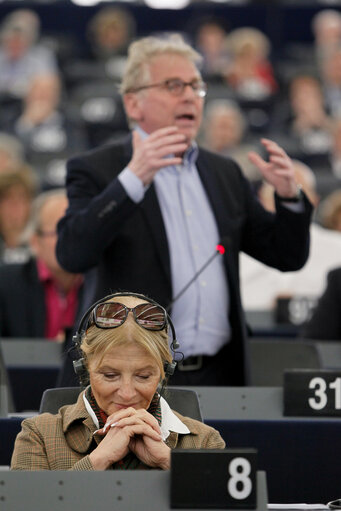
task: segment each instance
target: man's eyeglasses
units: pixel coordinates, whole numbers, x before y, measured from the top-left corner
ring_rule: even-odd
[[[142,86],[131,89],[127,92],[137,92],[146,89],[150,88],[159,87],[166,89],[169,93],[175,96],[179,96],[184,93],[185,87],[190,86],[196,95],[202,98],[206,96],[207,92],[207,87],[206,83],[201,80],[196,79],[189,82],[184,82],[182,79],[168,79],[163,82]]]
[[[56,230],[52,231],[44,231],[40,229],[37,229],[36,232],[38,236],[43,237],[53,237],[57,235],[57,231]]]
[[[132,312],[135,320],[138,325],[148,330],[161,331],[167,326],[167,314],[163,307],[149,303],[143,303],[131,308],[119,302],[107,302],[98,304],[94,309],[91,315],[88,326],[95,324],[98,328],[107,329],[116,328],[122,325],[127,319],[129,312]]]

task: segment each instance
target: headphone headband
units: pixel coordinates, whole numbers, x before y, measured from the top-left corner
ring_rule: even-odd
[[[108,301],[112,298],[128,296],[135,297],[157,306],[161,307],[164,309],[166,317],[167,325],[170,329],[172,334],[172,340],[170,346],[173,353],[173,359],[171,363],[166,362],[164,366],[166,377],[170,376],[174,373],[177,363],[174,359],[174,356],[179,346],[176,336],[175,329],[171,319],[167,311],[154,300],[140,293],[126,292],[117,292],[106,296],[92,304],[83,315],[81,319],[77,330],[73,337],[74,343],[79,350],[83,338],[86,332],[91,314],[96,306],[100,304]],[[85,364],[84,358],[81,358],[73,362],[74,369],[77,375],[79,376],[81,385],[84,386],[88,384],[88,373]]]

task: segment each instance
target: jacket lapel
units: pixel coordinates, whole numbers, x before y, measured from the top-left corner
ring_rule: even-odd
[[[151,184],[146,192],[143,200],[140,204],[140,208],[145,218],[153,239],[156,250],[159,256],[160,262],[168,280],[171,284],[170,260],[167,237],[158,200],[157,197],[154,185]],[[127,165],[132,156],[132,142],[131,144],[132,137],[130,136],[124,141],[124,153]]]
[[[85,407],[83,399],[84,390],[78,397],[77,402],[73,405],[68,407],[62,412],[63,416],[63,431],[67,439],[68,445],[75,451],[79,453],[87,453],[93,440],[93,434],[96,428],[95,424],[89,415]]]
[[[219,233],[221,237],[229,236],[231,232],[228,210],[229,206],[224,200],[219,188],[218,183],[216,182],[214,174],[210,167],[212,163],[206,160],[205,156],[199,149],[199,154],[197,162],[197,167],[200,177],[205,189],[217,223]]]
[[[144,199],[141,204],[141,210],[142,210],[152,235],[155,247],[160,259],[160,263],[164,271],[169,282],[171,282],[170,259],[167,237],[163,221],[162,216],[154,185],[151,184],[146,193]]]

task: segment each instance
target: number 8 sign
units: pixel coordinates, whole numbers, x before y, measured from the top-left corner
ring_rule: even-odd
[[[209,508],[224,509],[255,509],[257,505],[256,460],[257,453],[255,449],[225,449],[223,450],[173,450],[171,456],[171,508],[178,508],[205,509]]]
[[[249,460],[243,457],[236,457],[231,460],[229,467],[229,471],[230,477],[227,486],[228,492],[231,497],[236,500],[244,500],[248,498],[251,494],[253,485],[250,477],[252,466]]]

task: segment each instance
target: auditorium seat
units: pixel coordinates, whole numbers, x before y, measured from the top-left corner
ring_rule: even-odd
[[[164,396],[171,408],[180,413],[200,421],[203,421],[199,400],[196,392],[192,390],[183,389],[175,387],[168,387],[164,392]],[[48,389],[44,391],[40,406],[39,413],[49,412],[50,413],[56,413],[61,406],[76,402],[78,396],[81,390],[79,387],[62,387],[58,388]]]
[[[0,417],[7,417],[8,413],[14,411],[14,407],[11,386],[10,388],[9,381],[7,371],[4,361],[1,348],[0,346]]]
[[[62,355],[62,344],[49,341],[44,338],[2,338],[0,341],[0,347],[7,372],[9,385],[12,392],[14,408],[9,411],[21,412],[38,410],[42,394],[45,389],[55,386],[61,365]]]
[[[321,362],[318,350],[316,345],[313,341],[309,341],[297,339],[259,338],[250,341],[250,384],[256,386],[283,386],[283,374],[285,369],[316,369],[321,368]]]
[[[267,419],[272,420],[283,419],[283,388],[279,387],[195,387],[189,386],[188,389],[195,391],[198,396],[204,421],[211,420],[223,420],[227,419],[240,420],[262,420]]]
[[[116,133],[122,135],[129,132],[127,121],[121,96],[115,84],[110,80],[93,80],[73,88],[69,104],[69,108],[72,113],[73,117],[77,119],[87,134],[88,143],[93,147],[107,142]]]
[[[315,340],[316,347],[320,357],[321,363],[323,369],[332,369],[341,370],[341,341],[327,341],[323,340],[321,341]]]

